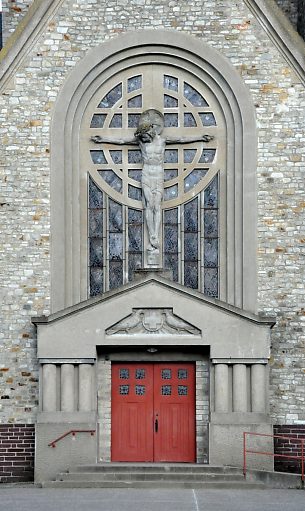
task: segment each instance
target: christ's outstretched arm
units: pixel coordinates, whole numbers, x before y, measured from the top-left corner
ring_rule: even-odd
[[[176,144],[181,143],[186,144],[196,142],[209,142],[214,139],[214,136],[208,135],[196,135],[198,136],[188,137],[181,137],[177,138],[171,137],[166,137],[166,143],[169,144]]]
[[[103,137],[96,135],[97,136],[93,136],[89,139],[96,144],[102,144],[102,143],[118,145],[138,145],[138,140],[133,137],[132,139],[126,138],[121,138]]]

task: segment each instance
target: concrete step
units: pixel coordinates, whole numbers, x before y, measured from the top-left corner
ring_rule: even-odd
[[[68,489],[77,488],[120,488],[151,489],[256,489],[264,489],[265,485],[258,483],[248,483],[245,481],[216,481],[214,482],[210,481],[206,482],[192,481],[185,482],[181,481],[120,481],[76,481],[71,480],[67,481],[51,481],[42,483],[42,488],[70,488]]]
[[[56,480],[59,481],[84,481],[105,482],[116,481],[120,482],[141,481],[182,482],[212,482],[219,481],[223,482],[232,481],[243,481],[245,479],[241,473],[201,473],[179,472],[160,473],[158,472],[139,472],[141,471],[127,473],[121,472],[87,472],[71,472],[58,474]]]
[[[221,466],[214,466],[206,464],[170,463],[171,464],[144,463],[96,463],[98,464],[86,465],[82,465],[73,467],[73,472],[121,472],[126,473],[139,471],[140,472],[169,473],[173,472],[178,473],[178,472],[199,473],[240,473],[240,469],[235,467]]]

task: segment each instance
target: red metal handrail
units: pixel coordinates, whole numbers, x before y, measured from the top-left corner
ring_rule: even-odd
[[[244,477],[246,477],[247,465],[247,461],[246,454],[254,454],[270,456],[274,457],[296,459],[301,460],[301,480],[304,485],[304,464],[305,460],[304,453],[305,453],[304,449],[304,445],[305,439],[294,437],[282,435],[275,435],[258,433],[248,432],[243,432],[243,471]],[[272,452],[258,451],[251,449],[247,449],[246,443],[246,439],[247,435],[250,436],[267,437],[283,439],[291,440],[296,441],[301,443],[301,455],[276,454]]]
[[[57,443],[69,435],[70,435],[71,433],[74,438],[77,433],[90,433],[93,437],[96,431],[97,430],[87,430],[83,429],[85,430],[70,430],[65,433],[48,444],[49,447],[55,448]]]

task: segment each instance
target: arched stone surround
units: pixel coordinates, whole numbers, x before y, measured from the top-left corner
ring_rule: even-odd
[[[169,31],[145,31],[122,35],[90,51],[69,76],[58,98],[53,116],[51,148],[51,217],[52,239],[52,312],[57,311],[87,299],[87,238],[81,234],[86,217],[86,188],[79,164],[80,129],[82,117],[90,100],[98,87],[120,70],[146,63],[164,63],[184,69],[201,79],[217,98],[222,111],[227,132],[227,168],[223,170],[220,199],[221,205],[221,227],[222,240],[220,274],[220,299],[237,307],[255,312],[256,308],[256,131],[254,109],[247,89],[232,65],[211,47],[192,37]]]

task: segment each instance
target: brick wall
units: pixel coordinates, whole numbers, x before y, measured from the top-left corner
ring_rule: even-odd
[[[34,475],[34,459],[35,437],[35,426],[31,424],[20,424],[16,425],[6,424],[0,424],[0,483],[19,482],[28,482],[33,481]]]
[[[274,450],[275,454],[293,455],[300,456],[301,454],[301,442],[294,440],[276,438],[274,442]],[[274,425],[274,434],[288,436],[292,438],[305,439],[305,425]],[[285,472],[301,473],[301,465],[300,461],[294,459],[284,458],[275,458],[274,467],[276,471]]]

